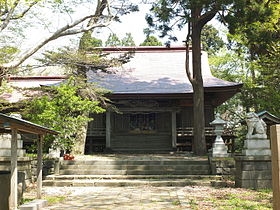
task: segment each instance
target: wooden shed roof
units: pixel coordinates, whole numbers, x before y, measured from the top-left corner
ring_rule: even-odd
[[[37,124],[21,119],[10,116],[0,113],[0,133],[5,133],[9,132],[9,130],[13,129],[17,129],[18,131],[30,133],[35,134],[41,134],[39,135],[48,134],[53,134],[55,135],[60,133],[56,131]]]

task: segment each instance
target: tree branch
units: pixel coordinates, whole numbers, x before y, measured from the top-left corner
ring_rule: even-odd
[[[95,17],[95,15],[90,15],[86,16],[73,22],[72,24],[68,24],[64,26],[59,29],[54,33],[40,42],[32,48],[22,53],[22,56],[20,56],[19,55],[18,60],[5,64],[3,64],[3,67],[9,69],[18,67],[20,65],[27,59],[39,50],[45,45],[51,41],[52,41],[60,37],[74,34],[81,33],[81,32],[90,30],[97,27],[104,27],[108,25],[112,20],[109,21],[105,23],[100,23],[92,26],[85,29],[81,29],[75,30],[70,31],[69,29],[71,29],[89,19]]]
[[[11,19],[16,7],[17,7],[17,6],[19,2],[19,0],[16,0],[12,6],[11,9],[6,12],[7,15],[2,24],[1,23],[0,31],[3,31],[8,25],[10,21],[10,19]]]
[[[0,21],[2,22],[0,29],[0,31],[3,31],[8,25],[11,20],[16,20],[21,18],[25,16],[28,11],[35,5],[39,2],[37,1],[31,2],[26,9],[19,14],[14,14],[16,8],[19,4],[20,0],[16,0],[18,1],[15,1],[13,5],[12,5],[10,9],[8,8],[6,8],[4,12],[1,15]],[[3,17],[4,16],[6,17]]]
[[[202,27],[208,22],[212,19],[213,19],[215,15],[216,15],[219,10],[218,9],[214,9],[210,11],[203,14],[198,20],[198,24]]]
[[[17,14],[17,15],[11,18],[11,20],[14,20],[19,19],[25,16],[26,13],[34,6],[39,2],[37,1],[35,1],[28,5],[28,8],[25,9],[21,14]]]

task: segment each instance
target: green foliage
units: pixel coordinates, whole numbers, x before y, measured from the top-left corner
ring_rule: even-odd
[[[66,198],[66,196],[46,196],[42,198],[46,200],[47,200],[50,205],[64,201]]]
[[[162,46],[162,42],[161,42],[154,36],[151,35],[147,36],[143,42],[143,43],[140,44],[140,46]]]
[[[108,38],[105,42],[105,46],[113,47],[118,46],[122,46],[122,42],[121,41],[115,33],[111,33]]]
[[[210,56],[213,55],[217,54],[219,51],[225,44],[219,35],[219,34],[218,30],[211,25],[205,25],[202,30],[201,36],[201,40],[202,48],[203,50],[207,51]]]
[[[105,42],[105,46],[111,47],[122,46],[134,46],[136,45],[134,41],[131,33],[126,33],[125,38],[124,36],[121,40],[115,33],[111,33],[108,38]]]
[[[99,90],[94,88],[92,84],[88,84],[80,83],[72,78],[69,78],[66,83],[61,83],[60,86],[47,88],[47,92],[41,96],[27,102],[24,112],[24,117],[29,120],[60,132],[60,134],[56,136],[49,136],[47,142],[47,146],[51,145],[54,148],[58,148],[66,150],[71,150],[75,142],[75,139],[77,132],[84,124],[92,119],[88,117],[88,113],[100,113],[106,111],[99,106],[100,102],[91,98],[91,97],[84,95],[82,98],[80,92],[85,89],[90,85],[92,86],[92,91],[95,91],[95,94],[103,94]]]
[[[87,50],[93,47],[102,47],[102,43],[103,44],[101,39],[98,39],[94,37],[92,37],[92,32],[90,31],[86,31],[88,32],[85,32],[82,36],[80,40],[80,44],[79,49],[82,50]]]
[[[271,209],[272,207],[272,193],[270,192],[260,192],[249,190],[246,191],[242,190],[242,192],[240,192],[224,193],[222,190],[220,194],[218,194],[214,195],[207,199],[211,203],[211,207],[217,209],[215,208],[222,209],[253,209]]]
[[[119,57],[113,58],[106,58],[107,54],[105,54],[99,51],[93,50],[89,52],[81,50],[77,51],[68,47],[59,49],[58,51],[46,51],[43,58],[38,59],[43,65],[50,66],[61,66],[67,69],[69,74],[72,75],[86,78],[86,72],[91,71],[102,71],[107,73],[111,73],[110,67],[123,65],[121,64],[128,62],[131,55],[127,54],[120,55]]]
[[[5,63],[11,61],[13,58],[14,60],[14,54],[19,52],[19,49],[15,48],[17,47],[9,46],[5,46],[1,48],[0,51],[0,63]]]
[[[125,37],[121,40],[121,45],[124,46],[136,46],[136,45],[134,41],[131,33],[126,33]]]
[[[280,51],[276,49],[273,55],[262,56],[258,61],[249,61],[244,55],[238,54],[233,51],[229,51],[223,50],[219,55],[210,57],[209,62],[213,75],[219,78],[230,81],[243,83],[241,93],[235,95],[235,96],[218,107],[217,112],[222,113],[224,119],[226,119],[229,123],[229,128],[233,129],[237,138],[235,142],[235,147],[237,151],[241,151],[246,133],[246,126],[241,124],[245,117],[245,113],[251,111],[260,112],[265,110],[277,116],[280,116],[280,92],[279,94],[280,86],[279,82],[280,78],[280,68],[279,70],[280,62]]]
[[[270,1],[267,0],[263,1],[254,0],[252,1],[237,1],[231,8],[227,14],[223,19],[228,23],[228,27],[230,35],[230,40],[237,44],[237,50],[240,45],[246,46],[251,57],[251,59],[259,58],[260,55],[266,55],[270,50],[271,46],[279,46],[280,30],[280,4],[278,0],[274,0]]]

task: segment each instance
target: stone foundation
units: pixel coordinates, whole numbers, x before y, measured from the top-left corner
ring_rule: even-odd
[[[25,178],[25,184],[29,185],[27,184],[33,183],[36,181],[37,173],[37,160],[36,158],[26,157],[18,157],[18,171],[23,173]],[[58,173],[59,167],[59,159],[47,159],[43,160],[43,176],[46,176],[52,174]],[[0,157],[0,171],[8,171],[9,173],[10,169],[11,159],[8,157]]]
[[[0,157],[10,157],[11,155],[11,138],[12,138],[10,134],[0,134]],[[17,156],[19,157],[23,157],[25,154],[25,150],[23,148],[23,140],[21,140],[21,137],[18,133],[17,139],[18,137],[17,146],[18,150],[17,151]]]
[[[221,158],[215,157],[217,158],[211,157],[209,157],[210,164],[211,168],[211,174],[214,175],[234,175],[235,173],[235,163],[234,159],[229,157],[227,158]]]
[[[271,157],[269,156],[236,156],[235,159],[236,163],[235,184],[236,187],[247,188],[259,189],[270,188],[272,187],[272,174]]]
[[[59,173],[59,159],[57,158],[55,159],[44,159],[43,162],[43,169],[42,174],[43,172],[43,177],[48,176],[46,175],[57,174]],[[37,174],[37,159],[33,159],[31,163],[32,171],[32,176],[34,181],[36,180]]]
[[[32,170],[31,164],[32,158],[28,157],[18,157],[17,160],[18,170],[19,172],[23,172],[25,177],[25,182],[28,184],[32,182],[32,175],[31,168]],[[0,171],[10,171],[11,162],[11,158],[9,157],[0,157]]]
[[[242,150],[242,154],[246,156],[271,156],[270,144],[270,140],[266,139],[246,139],[244,142],[244,149]]]

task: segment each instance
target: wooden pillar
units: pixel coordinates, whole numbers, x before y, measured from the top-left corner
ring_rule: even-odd
[[[40,199],[41,199],[42,189],[42,144],[44,136],[43,135],[39,135],[38,137],[37,144],[37,198]]]
[[[171,119],[172,123],[172,147],[175,148],[176,148],[177,139],[177,135],[176,122],[176,111],[172,111],[172,121]]]
[[[273,209],[278,210],[280,209],[280,125],[273,125],[275,126],[271,126],[270,130],[272,155],[272,179],[273,197]]]
[[[111,113],[112,112],[108,111],[106,113],[106,148],[110,148],[111,146]]]
[[[18,193],[17,188],[18,178],[17,159],[17,131],[16,129],[12,129],[11,149],[11,174],[10,193],[10,200],[9,205],[11,210],[16,210],[17,208],[17,199]]]

